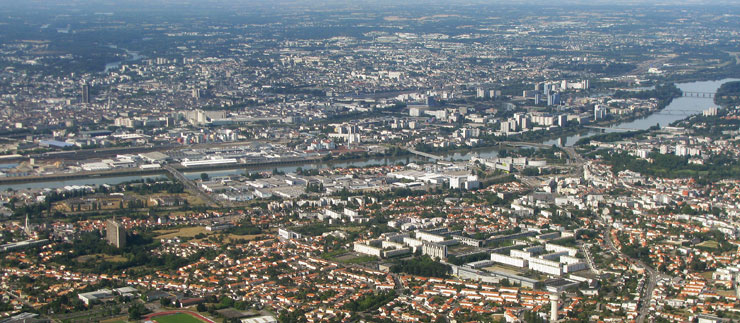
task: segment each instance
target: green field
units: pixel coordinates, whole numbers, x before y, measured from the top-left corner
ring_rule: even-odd
[[[348,259],[344,260],[339,260],[343,263],[352,264],[361,264],[378,260],[378,258],[373,256],[365,255],[367,256],[361,256]]]
[[[717,241],[709,240],[705,241],[704,241],[696,245],[698,247],[703,247],[707,248],[716,249],[720,246],[719,245]]]
[[[182,313],[178,313],[176,314],[168,315],[156,317],[153,318],[154,321],[161,323],[202,323],[204,322],[188,314]]]

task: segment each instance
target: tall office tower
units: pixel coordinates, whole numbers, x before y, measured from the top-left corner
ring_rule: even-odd
[[[122,224],[118,222],[114,219],[106,221],[107,238],[108,242],[118,248],[124,248],[126,245],[126,234],[125,229]]]
[[[90,87],[88,84],[84,84],[82,85],[81,98],[81,102],[86,104],[89,103],[90,103],[90,95],[89,93]]]

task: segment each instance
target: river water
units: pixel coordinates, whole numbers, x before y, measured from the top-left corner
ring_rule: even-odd
[[[570,136],[542,141],[546,144],[553,144],[561,146],[573,146],[579,139],[606,132],[620,132],[626,129],[645,130],[657,124],[664,127],[675,121],[684,119],[690,115],[698,114],[707,109],[716,106],[711,98],[684,97],[680,97],[673,100],[669,105],[659,112],[632,121],[624,122],[612,125],[611,128],[619,128],[611,130],[594,130]],[[739,79],[724,79],[717,81],[706,81],[676,84],[682,91],[695,92],[703,92],[714,93],[724,83],[731,81],[736,81]]]
[[[122,50],[126,53],[128,57],[124,60],[127,61],[137,61],[141,59],[146,58],[146,56],[142,55],[137,52],[128,50],[129,49],[120,48]],[[105,66],[104,72],[106,73],[111,70],[119,68],[121,64],[124,61],[115,61],[113,62],[107,63]],[[118,48],[114,45],[110,45],[109,47],[114,48]]]
[[[625,131],[621,129],[646,129],[657,124],[665,126],[675,121],[683,119],[692,114],[697,114],[707,109],[715,106],[711,98],[681,97],[673,100],[671,104],[661,111],[642,118],[610,126],[615,130],[594,130],[574,135],[542,141],[543,143],[564,146],[571,146],[580,139],[607,131],[612,132]],[[273,167],[268,166],[209,171],[204,172],[211,177],[223,176],[253,172],[271,171],[276,168],[280,171],[287,173],[293,172],[300,167],[307,170],[312,169],[351,167],[361,167],[371,165],[392,165],[401,163],[422,161],[426,159],[415,155],[405,156],[359,160],[328,162],[311,163],[296,165]],[[17,190],[28,188],[58,188],[73,185],[98,185],[107,184],[112,185],[130,181],[152,178],[160,178],[165,175],[156,175],[152,176],[125,176],[78,179],[62,181],[39,182],[5,185],[0,185],[0,190],[12,189]],[[738,79],[725,79],[717,81],[708,81],[676,84],[682,91],[715,93],[721,84]],[[460,151],[442,155],[447,160],[468,160],[474,156],[489,158],[497,156],[497,147]],[[184,172],[185,176],[191,179],[200,178],[201,170],[192,172]],[[130,60],[142,58],[140,56],[136,56]],[[132,55],[136,54],[126,51]]]

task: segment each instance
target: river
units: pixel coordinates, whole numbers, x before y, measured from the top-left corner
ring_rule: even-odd
[[[681,97],[675,99],[665,108],[660,112],[636,120],[615,124],[611,126],[615,130],[606,130],[612,132],[617,132],[621,129],[646,129],[657,124],[665,126],[675,121],[683,119],[692,114],[697,114],[715,105],[710,98]],[[267,166],[210,171],[205,172],[211,177],[223,176],[253,172],[271,171],[276,168],[280,171],[286,173],[295,172],[296,168],[309,169],[335,168],[346,167],[361,167],[371,165],[391,165],[401,163],[421,161],[426,159],[413,155],[393,157],[343,161],[311,163],[274,167]],[[165,175],[155,176],[125,176],[78,179],[62,181],[38,182],[4,185],[0,185],[0,190],[34,188],[58,188],[71,185],[98,185],[107,184],[111,185],[148,178],[157,178]],[[447,160],[468,160],[475,155],[485,158],[496,157],[498,152],[496,147],[457,151],[441,155]],[[682,91],[699,92],[715,92],[721,84],[738,79],[726,79],[717,81],[708,81],[676,84]],[[593,130],[579,134],[543,141],[547,144],[554,144],[562,146],[571,146],[581,138],[605,132],[605,130]],[[201,170],[192,172],[184,172],[185,176],[191,179],[200,178]],[[137,59],[143,57],[138,55]]]
[[[146,56],[142,55],[137,52],[128,50],[129,49],[119,48],[124,51],[125,51],[126,55],[128,56],[124,61],[137,61],[141,59],[146,58]],[[123,61],[120,60],[108,63],[105,66],[104,72],[106,73],[111,70],[119,68]],[[118,49],[118,47],[114,45],[110,45],[109,47]]]
[[[652,126],[658,124],[662,127],[666,126],[673,122],[684,119],[690,115],[698,114],[707,109],[716,106],[711,98],[684,97],[680,97],[675,99],[661,111],[654,113],[642,118],[615,124],[610,126],[610,128],[619,128],[611,130],[593,130],[582,133],[544,141],[542,142],[546,144],[554,144],[560,146],[573,146],[579,139],[606,132],[620,132],[624,129],[628,129],[645,130]],[[703,92],[714,93],[722,84],[732,81],[736,81],[739,79],[725,79],[716,81],[706,81],[676,84],[682,91],[693,92]]]

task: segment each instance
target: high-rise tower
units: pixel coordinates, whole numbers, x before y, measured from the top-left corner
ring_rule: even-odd
[[[90,102],[90,95],[89,90],[90,92],[90,87],[88,84],[84,84],[82,85],[81,94],[81,102],[85,104],[91,103]]]
[[[119,248],[122,248],[126,246],[126,234],[125,229],[122,224],[113,219],[106,221],[106,232],[107,230],[106,236],[109,243]]]

